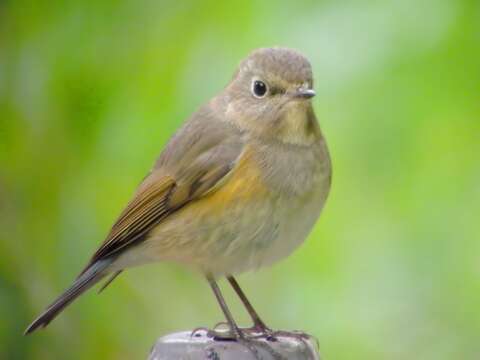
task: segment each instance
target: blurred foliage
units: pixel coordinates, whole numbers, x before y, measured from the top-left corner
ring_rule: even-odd
[[[69,308],[46,330],[25,338],[21,335],[28,322],[71,282],[93,252],[169,137],[188,115],[228,83],[239,60],[255,47],[280,45],[299,49],[311,59],[316,77],[316,111],[329,142],[334,163],[334,189],[322,217],[306,244],[284,263],[240,278],[253,303],[273,328],[303,328],[319,337],[322,352],[328,359],[471,359],[480,357],[480,159],[480,4],[477,0],[313,1],[82,1],[0,1],[0,359],[143,359],[157,337],[171,331],[211,325],[223,318],[204,279],[173,264],[153,265],[125,272],[101,297],[91,291]],[[245,325],[249,320],[229,289],[222,284],[238,318]]]

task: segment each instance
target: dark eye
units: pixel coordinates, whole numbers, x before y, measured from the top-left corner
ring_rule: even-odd
[[[255,80],[253,83],[252,89],[253,95],[259,98],[260,98],[264,97],[267,92],[267,86],[264,82],[259,80]]]

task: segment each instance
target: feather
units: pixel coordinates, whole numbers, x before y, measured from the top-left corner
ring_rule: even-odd
[[[80,276],[76,279],[69,289],[68,289],[61,295],[50,305],[49,305],[45,311],[32,322],[25,331],[25,335],[29,334],[41,327],[45,327],[67,306],[83,293],[95,284],[106,275],[104,271],[113,261],[113,258],[107,258],[99,261],[93,264]]]
[[[120,275],[123,270],[118,270],[120,271],[116,271],[102,286],[98,291],[99,294],[104,291],[106,287],[108,287],[115,278],[119,275]]]

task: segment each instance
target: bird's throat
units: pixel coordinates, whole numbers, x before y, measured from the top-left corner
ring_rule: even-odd
[[[310,145],[320,138],[320,131],[317,120],[312,107],[310,103],[295,102],[286,106],[277,124],[277,128],[276,135],[279,140],[286,143],[300,145]]]

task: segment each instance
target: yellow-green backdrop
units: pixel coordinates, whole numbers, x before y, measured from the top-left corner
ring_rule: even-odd
[[[156,337],[172,331],[212,325],[223,318],[203,278],[172,264],[151,265],[126,272],[104,293],[88,292],[46,329],[26,338],[21,335],[26,325],[45,305],[66,288],[88,259],[168,139],[184,119],[228,82],[239,60],[256,47],[278,45],[297,48],[311,58],[316,80],[315,109],[331,149],[334,167],[333,189],[323,215],[305,245],[287,260],[273,267],[238,278],[262,315],[275,328],[302,329],[318,336],[325,359],[472,359],[480,357],[480,37],[480,2],[472,0],[318,1],[58,1],[0,0],[0,359],[145,359]],[[247,324],[249,320],[233,294],[224,287],[240,323]]]

